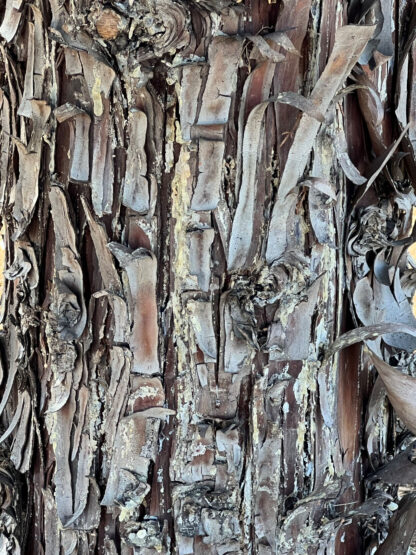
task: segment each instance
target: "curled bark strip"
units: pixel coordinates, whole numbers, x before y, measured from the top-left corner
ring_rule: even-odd
[[[241,184],[241,176],[243,168],[242,158],[243,154],[244,134],[246,122],[249,114],[254,107],[267,100],[270,93],[270,89],[275,71],[276,65],[269,61],[258,64],[247,78],[244,84],[240,107],[238,123],[237,163],[236,188],[236,195],[238,194]]]
[[[247,38],[258,48],[261,54],[272,61],[276,63],[281,61],[285,59],[285,56],[279,52],[278,52],[271,47],[265,39],[266,38],[259,35],[254,36],[250,35]]]
[[[6,384],[5,385],[2,399],[0,405],[0,415],[2,414],[9,399],[10,395],[19,366],[22,362],[24,355],[24,349],[17,331],[18,331],[16,325],[11,325],[9,334],[8,353],[9,361]],[[1,377],[3,378],[4,374],[4,368],[0,360]]]
[[[311,98],[304,97],[303,95],[290,91],[285,92],[278,93],[278,94],[267,99],[267,102],[274,102],[286,104],[294,107],[320,122],[322,123],[325,121],[325,117],[321,110]]]
[[[2,208],[4,203],[7,182],[8,174],[8,168],[9,150],[11,142],[10,102],[7,96],[0,90],[0,122],[2,133],[0,149],[0,208]]]
[[[375,354],[370,352],[370,358],[380,375],[386,388],[389,399],[398,416],[412,433],[416,435],[416,378],[404,374],[399,370],[389,365]]]
[[[362,176],[358,170],[352,162],[349,156],[347,148],[347,144],[344,132],[342,128],[338,128],[335,133],[335,144],[337,156],[339,162],[347,178],[355,184],[357,185],[361,185],[366,182],[366,178]]]
[[[363,278],[357,282],[353,295],[353,300],[357,316],[365,326],[385,322],[404,324],[412,328],[415,323],[415,318],[413,314],[408,299],[401,289],[400,278],[398,273],[396,273],[392,287],[384,285],[375,279],[371,287],[368,277]],[[398,333],[386,333],[384,339],[388,345],[411,352],[416,348],[416,342],[414,338]]]
[[[343,334],[334,341],[329,347],[324,359],[327,360],[338,351],[357,343],[369,340],[373,340],[385,334],[396,333],[404,333],[416,337],[416,328],[403,323],[381,323],[362,327],[351,330]]]
[[[349,25],[337,29],[334,47],[328,62],[311,95],[311,100],[316,103],[316,107],[324,114],[333,98],[352,69],[373,33],[375,26],[359,26]],[[285,198],[295,183],[299,181],[305,169],[312,146],[320,126],[319,122],[307,114],[303,114],[296,133],[295,138],[289,153],[279,186],[277,201],[273,209],[266,254],[267,263],[271,263],[283,254],[286,244],[286,237],[277,237],[276,229]]]
[[[258,155],[258,151],[261,141],[261,132],[264,114],[269,102],[264,102],[253,109],[249,116],[245,127],[242,151],[242,158],[243,170],[238,203],[232,226],[228,256],[228,269],[233,270],[244,266],[252,240],[253,230],[253,219],[255,206],[256,192],[256,179]]]
[[[21,278],[25,278],[31,290],[37,287],[39,279],[39,275],[36,258],[34,250],[29,243],[22,241],[15,241],[15,257],[12,264],[4,273],[5,278],[12,281]]]
[[[56,412],[66,405],[65,404],[68,400],[71,393],[71,388],[73,380],[71,371],[61,375],[57,374],[53,383],[51,387],[51,400],[48,406],[46,413],[51,413]]]
[[[398,138],[384,155],[382,161],[377,169],[368,180],[364,189],[362,193],[359,195],[354,204],[355,207],[366,193],[373,183],[374,183],[385,167],[387,163],[391,158],[405,136],[410,126],[409,122],[404,128]]]
[[[228,266],[231,271],[245,266],[252,241],[254,231],[253,227],[257,185],[256,180],[259,152],[262,146],[261,135],[263,127],[263,120],[265,112],[270,103],[279,102],[293,106],[303,111],[319,121],[323,121],[324,117],[313,101],[291,91],[278,94],[261,103],[251,110],[244,131],[242,151],[242,171],[241,186],[239,192],[239,199],[233,223],[230,240],[228,258]]]
[[[23,392],[21,395],[25,397],[16,432],[14,436],[10,457],[16,469],[22,472],[27,472],[30,465],[33,447],[33,439],[34,431],[33,426],[28,426],[32,415],[31,407],[31,403],[28,392]]]
[[[30,407],[30,397],[28,391],[24,391],[19,394],[18,403],[16,410],[11,420],[7,429],[0,438],[0,444],[7,439],[14,430],[18,424],[21,418],[22,413],[27,405]]]
[[[225,124],[206,124],[204,125],[196,125],[192,126],[190,134],[190,138],[194,140],[197,139],[204,139],[214,141],[224,141],[225,138],[226,126]]]

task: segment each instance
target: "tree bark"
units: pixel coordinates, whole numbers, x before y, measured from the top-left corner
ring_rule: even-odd
[[[412,461],[416,418],[415,320],[416,258],[414,247],[416,96],[414,83],[416,10],[411,0],[242,0],[147,0],[112,2],[6,0],[0,11],[0,126],[0,201],[5,243],[2,304],[0,427],[1,552],[53,554],[252,553],[405,553],[413,546],[416,468]]]

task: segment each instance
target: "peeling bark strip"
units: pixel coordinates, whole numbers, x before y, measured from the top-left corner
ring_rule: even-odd
[[[0,203],[5,272],[0,311],[0,549],[1,553],[72,554],[274,554],[403,553],[415,548],[416,321],[415,126],[416,8],[410,0],[280,0],[146,0],[92,3],[6,0],[0,12]]]

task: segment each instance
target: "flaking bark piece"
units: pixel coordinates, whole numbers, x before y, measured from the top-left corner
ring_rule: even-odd
[[[380,96],[373,83],[365,73],[357,71],[353,72],[355,80],[358,86],[357,91],[357,95],[360,108],[363,117],[365,121],[374,151],[377,156],[385,152],[386,146],[384,142],[382,124],[384,117],[384,108]]]
[[[334,46],[327,64],[312,92],[311,99],[322,114],[326,112],[333,98],[352,69],[375,30],[375,26],[362,26],[348,25],[337,29]],[[266,253],[267,262],[271,263],[282,255],[286,247],[286,236],[279,236],[276,229],[281,218],[282,207],[286,201],[286,195],[300,179],[305,169],[316,136],[320,126],[320,122],[305,113],[302,116],[292,144],[279,186],[277,198],[272,214]]]
[[[140,248],[133,251],[122,245],[115,243],[109,243],[109,248],[127,274],[129,287],[129,303],[130,318],[132,323],[130,339],[130,348],[133,354],[133,372],[148,374],[155,374],[160,372],[158,356],[158,325],[156,295],[157,269],[157,259],[150,251]]]
[[[91,57],[98,64],[107,65],[113,72],[109,58],[104,50],[100,47],[99,43],[92,38],[87,32],[79,29],[79,26],[73,24],[66,8],[59,0],[50,0],[49,2],[52,15],[52,21],[49,29],[50,33],[50,38],[65,46],[70,47],[78,52],[80,56],[82,55]],[[91,79],[94,79],[94,75],[91,75]],[[106,87],[107,83],[102,85]]]
[[[126,404],[131,368],[131,354],[128,349],[116,346],[112,348],[109,354],[109,362],[111,371],[111,375],[109,387],[107,391],[107,401],[106,406],[109,408],[103,419],[103,428],[105,431],[105,453],[103,465],[103,473],[106,478],[108,476],[117,428],[122,411]]]
[[[72,390],[68,401],[62,409],[48,416],[46,421],[50,435],[54,440],[54,454],[56,462],[54,478],[55,488],[55,496],[57,511],[61,523],[65,524],[73,516],[73,486],[75,486],[75,480],[71,473],[70,460],[71,440],[74,417],[76,408],[75,397],[75,391]]]
[[[17,31],[20,21],[22,13],[21,11],[23,0],[6,0],[6,6],[4,15],[2,23],[0,27],[0,35],[9,43],[14,37]]]
[[[22,97],[17,114],[22,116],[31,117],[31,113],[30,100],[35,98],[34,91],[34,84],[33,80],[34,72],[34,59],[35,55],[34,48],[34,24],[28,21],[27,42],[27,54],[26,67],[23,92]]]
[[[246,37],[258,48],[258,49],[261,54],[266,58],[275,63],[279,62],[285,59],[284,55],[276,50],[268,43],[267,38],[269,37],[263,37],[259,35],[250,35]]]
[[[255,227],[255,212],[257,204],[257,190],[258,184],[257,171],[263,145],[263,123],[266,110],[270,103],[277,102],[293,106],[305,112],[310,117],[322,122],[324,117],[317,105],[311,100],[290,91],[281,93],[268,99],[254,107],[249,114],[245,128],[242,146],[242,174],[237,207],[232,227],[228,256],[228,269],[233,270],[246,267],[248,260],[248,256],[254,235],[258,231]],[[280,213],[279,217],[285,226],[285,220]],[[287,204],[281,209],[287,211]]]
[[[394,54],[394,47],[392,39],[392,0],[380,0],[374,3],[373,9],[375,13],[375,20],[377,24],[377,29],[373,39],[368,44],[359,61],[362,66],[368,64],[373,71],[377,67],[387,62]]]
[[[403,554],[407,553],[416,529],[416,493],[408,493],[401,501],[398,509],[391,520],[389,533],[386,539],[376,552],[376,555],[382,555]]]
[[[70,527],[83,513],[87,505],[90,482],[89,478],[90,470],[93,458],[93,454],[92,443],[87,432],[82,433],[80,448],[77,458],[77,470],[75,483],[74,502],[77,506],[74,506],[74,512],[70,519],[63,524],[67,527]]]
[[[113,506],[124,493],[128,485],[123,478],[121,471],[129,471],[132,476],[136,477],[136,482],[142,481],[146,482],[150,460],[155,457],[157,448],[157,435],[159,427],[159,420],[143,418],[139,413],[135,413],[120,420],[118,427],[114,445],[114,454],[112,459],[110,472],[104,496],[100,505],[109,506]]]
[[[411,328],[415,326],[415,319],[408,299],[401,289],[399,272],[396,272],[394,286],[394,296],[390,287],[383,284],[376,280],[373,281],[373,286],[371,287],[368,277],[363,278],[357,282],[353,295],[353,301],[357,315],[361,322],[366,326],[383,323],[404,324]],[[394,333],[383,332],[383,339],[388,345],[411,352],[416,349],[416,340],[406,332],[406,335],[398,331]]]
[[[30,410],[30,406],[31,406],[29,393],[25,389],[25,391],[19,393],[18,399],[18,403],[14,414],[7,428],[0,438],[0,444],[4,442],[13,432],[22,419],[25,424],[27,423],[28,413]]]
[[[147,171],[147,157],[144,149],[146,140],[147,126],[147,118],[145,112],[138,110],[130,112],[128,121],[129,145],[127,149],[126,170],[124,182],[123,197],[123,205],[128,207],[140,214],[146,214],[149,210],[150,206],[149,185],[146,177]]]
[[[9,325],[8,346],[8,360],[9,362],[7,370],[7,378],[6,383],[4,386],[4,390],[0,405],[0,415],[2,414],[9,399],[17,372],[20,366],[23,364],[25,351],[19,334],[17,326],[12,323]],[[3,366],[0,359],[0,367],[1,383],[3,382],[4,372]]]
[[[328,244],[332,247],[335,247],[333,235],[334,225],[333,211],[334,201],[328,194],[328,192],[323,193],[317,189],[319,188],[314,186],[310,188],[308,195],[308,202],[310,221],[316,237],[320,244]]]
[[[233,419],[236,414],[238,406],[238,401],[243,372],[237,374],[229,373],[220,370],[217,378],[214,363],[197,364],[197,371],[200,387],[198,387],[195,403],[197,413],[204,418],[208,417],[213,418],[229,420]]]
[[[93,103],[93,112],[95,117],[102,117],[104,110],[103,99],[108,99],[111,88],[115,77],[115,73],[113,69],[104,63],[98,60],[88,53],[80,50],[79,54],[80,60],[83,68],[83,72],[87,85],[91,99]]]
[[[241,309],[238,304],[238,299],[227,292],[222,295],[220,302],[221,328],[221,352],[223,356],[220,359],[220,369],[227,373],[235,374],[239,373],[244,374],[249,367],[250,357],[252,350],[246,338],[236,331],[238,324],[247,324]]]
[[[220,190],[223,165],[223,160],[225,145],[224,141],[216,141],[201,139],[199,140],[198,163],[198,171],[197,182],[191,204],[191,209],[197,211],[213,210],[217,207],[220,197]]]
[[[213,314],[212,303],[208,301],[197,300],[193,300],[187,302],[187,308],[189,312],[192,325],[195,335],[196,342],[203,353],[207,362],[216,361],[217,353],[217,347],[216,338],[213,325]]]
[[[286,33],[282,31],[275,31],[264,36],[265,40],[274,42],[276,44],[281,47],[288,52],[295,55],[299,57],[301,56],[299,52],[290,39]]]
[[[93,208],[97,216],[101,217],[105,214],[111,214],[112,210],[113,200],[114,164],[113,157],[113,141],[111,123],[111,119],[109,111],[108,103],[106,103],[106,108],[102,117],[95,119],[93,125],[93,145],[91,175],[91,192]]]
[[[405,323],[395,322],[392,323],[387,322],[365,326],[351,330],[343,334],[332,343],[328,349],[325,359],[326,360],[339,350],[360,342],[377,339],[377,337],[394,333],[406,334],[410,336],[416,337],[416,327],[410,325]]]
[[[359,171],[353,163],[350,158],[348,152],[347,142],[345,136],[344,130],[341,128],[337,128],[334,134],[334,144],[337,158],[347,178],[351,181],[356,185],[361,185],[366,182],[366,178],[361,175]]]
[[[202,425],[194,427],[189,448],[187,460],[181,469],[177,478],[181,482],[189,484],[211,479],[215,476],[216,470],[214,463],[215,458],[214,437],[213,427]]]
[[[56,118],[59,123],[70,120],[70,154],[71,160],[69,177],[73,180],[78,181],[87,182],[89,178],[89,134],[91,119],[89,115],[83,110],[69,103],[58,107],[54,112]]]
[[[50,387],[51,389],[50,396],[51,394],[51,399],[48,405],[47,413],[51,413],[56,412],[62,408],[66,403],[70,396],[73,379],[72,372],[58,372],[65,369],[57,367],[58,373],[54,373],[53,381]]]
[[[132,413],[144,411],[151,408],[158,407],[163,407],[165,400],[165,395],[162,383],[159,378],[151,377],[134,376],[132,380],[132,386],[133,392],[129,395],[128,404],[128,410]]]
[[[82,71],[82,66],[78,52],[75,49],[66,47],[64,48],[65,62],[65,73],[68,75],[81,75],[83,70]]]
[[[380,375],[386,388],[389,399],[398,416],[412,433],[416,435],[416,378],[404,374],[399,370],[391,366],[373,353],[370,353],[370,358]]]
[[[31,220],[37,201],[39,192],[38,181],[40,169],[41,158],[42,136],[45,130],[45,126],[50,114],[51,109],[45,101],[35,100],[30,100],[31,114],[29,117],[33,120],[33,131],[28,145],[26,145],[16,138],[13,139],[18,151],[19,159],[19,177],[16,184],[15,199],[15,204],[13,210],[13,216],[16,221],[16,230],[12,238],[18,239],[25,231]]]
[[[370,395],[366,410],[365,437],[365,444],[373,469],[380,461],[381,454],[385,452],[387,437],[388,414],[387,391],[379,375],[375,382]],[[416,466],[415,468],[415,478],[416,476]]]
[[[90,231],[96,254],[100,272],[100,275],[105,289],[121,296],[122,290],[121,280],[115,267],[113,258],[107,246],[108,244],[108,239],[106,231],[103,225],[95,221],[90,208],[85,198],[81,196],[81,201],[86,217]]]
[[[55,502],[54,495],[49,487],[46,489],[42,489],[43,504],[44,510],[44,517],[43,517],[45,533],[45,555],[56,555],[60,550],[59,527],[59,523],[56,504]]]
[[[71,455],[71,461],[74,461],[78,453],[82,431],[84,427],[85,423],[85,418],[88,400],[89,398],[89,389],[85,385],[81,385],[81,386],[78,392],[78,415],[78,422],[74,432],[73,439],[73,445]]]
[[[34,23],[28,23],[28,32],[27,59],[24,85],[24,89],[21,102],[18,110],[18,114],[31,118],[31,111],[30,100],[35,99],[41,99],[43,92],[43,85],[45,66],[44,60],[46,56],[45,51],[44,39],[43,20],[41,11],[35,5],[30,5],[34,19]]]
[[[238,119],[237,159],[236,162],[237,169],[236,182],[236,197],[238,194],[241,183],[241,178],[243,167],[242,161],[243,151],[245,126],[248,115],[253,108],[266,100],[269,96],[275,70],[277,64],[267,61],[259,64],[254,68],[245,81],[241,98]]]
[[[275,320],[270,327],[268,339],[266,345],[270,352],[270,358],[276,360],[304,360],[308,358],[310,349],[310,338],[311,330],[305,327],[305,322],[310,322],[317,305],[319,291],[323,276],[319,276],[305,292],[305,294],[298,304],[290,310],[286,309],[287,324],[283,327],[281,319],[283,307],[276,311]]]
[[[49,193],[50,202],[55,234],[55,270],[51,309],[53,326],[62,340],[71,340],[79,338],[83,332],[86,324],[87,317],[83,291],[83,275],[79,262],[74,229],[69,215],[69,211],[65,194],[59,186],[52,186]]]
[[[127,304],[123,297],[106,290],[102,290],[94,293],[93,297],[97,299],[103,297],[107,297],[113,313],[113,322],[110,329],[114,333],[112,338],[115,343],[127,343],[130,335],[129,317]]]
[[[208,59],[210,66],[207,80],[202,98],[202,103],[198,119],[198,124],[226,123],[228,121],[232,98],[231,97],[236,88],[237,80],[237,70],[242,48],[242,40],[223,36],[218,36],[213,38],[208,51]]]
[[[278,497],[279,499],[280,474],[281,456],[279,452],[281,448],[281,439],[276,425],[270,427],[256,454],[255,465],[256,466],[257,490],[255,493],[255,525],[256,535],[259,539],[265,537],[270,545],[274,547],[277,528],[279,506]]]
[[[189,232],[189,271],[191,275],[197,275],[198,285],[201,290],[208,292],[210,283],[211,273],[210,265],[211,257],[211,247],[215,237],[215,232],[213,228],[208,228],[204,229],[197,229]]]
[[[396,486],[405,486],[416,487],[416,443],[412,442],[406,449],[398,453],[386,464],[378,469],[372,474],[368,478],[369,481],[373,481],[380,480],[385,483]]]
[[[195,122],[197,116],[198,102],[198,94],[202,86],[202,74],[203,66],[200,64],[190,64],[184,66],[182,70],[180,99],[179,102],[179,112],[182,138],[186,141],[191,141],[191,129]]]
[[[34,289],[37,287],[39,280],[39,274],[36,257],[33,247],[28,242],[22,241],[15,241],[15,257],[12,264],[4,273],[5,278],[9,280],[15,280],[23,277],[27,282],[30,289]]]
[[[1,133],[0,156],[0,208],[2,208],[4,204],[5,195],[8,177],[9,152],[11,141],[11,109],[9,100],[3,91],[0,91],[0,124],[2,133]]]

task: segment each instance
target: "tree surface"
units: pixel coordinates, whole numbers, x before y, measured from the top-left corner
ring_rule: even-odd
[[[416,170],[416,8],[413,0],[128,0],[112,1],[5,0],[0,7],[0,203],[4,243],[4,279],[0,310],[0,553],[60,554],[114,554],[395,554],[412,552],[416,520],[416,328],[415,324],[416,256],[415,198]]]

